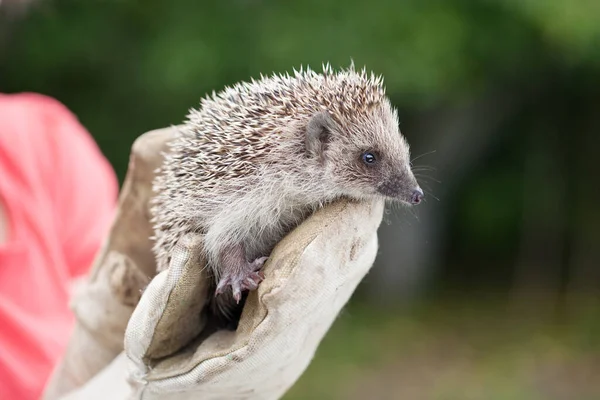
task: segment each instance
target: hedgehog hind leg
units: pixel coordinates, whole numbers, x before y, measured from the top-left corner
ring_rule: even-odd
[[[223,294],[228,288],[231,288],[231,293],[237,305],[240,301],[242,296],[242,292],[248,290],[255,290],[265,277],[260,270],[268,257],[260,257],[252,261],[247,261],[245,249],[242,243],[238,245],[226,246],[222,251],[220,255],[221,265],[217,286],[215,291],[215,295]]]

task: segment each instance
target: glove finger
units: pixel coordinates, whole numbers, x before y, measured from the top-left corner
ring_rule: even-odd
[[[130,358],[142,369],[152,365],[153,361],[175,353],[199,335],[206,323],[205,304],[208,297],[209,283],[202,250],[202,236],[191,234],[183,237],[174,249],[168,269],[156,276],[144,292],[128,324],[125,336],[125,347]]]

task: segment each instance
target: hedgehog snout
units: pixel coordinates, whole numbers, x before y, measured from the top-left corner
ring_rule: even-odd
[[[421,188],[419,187],[417,187],[413,192],[411,198],[411,204],[415,205],[420,204],[424,197],[424,194]]]
[[[404,175],[401,175],[385,181],[377,186],[377,191],[384,196],[395,200],[399,200],[412,205],[420,204],[424,198],[424,193],[416,181]]]

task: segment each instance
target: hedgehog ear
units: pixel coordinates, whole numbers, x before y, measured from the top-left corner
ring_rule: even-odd
[[[333,119],[331,117],[328,112],[318,112],[311,117],[306,127],[306,131],[305,144],[307,156],[312,157],[322,158],[329,142],[331,138],[331,132],[334,125]]]

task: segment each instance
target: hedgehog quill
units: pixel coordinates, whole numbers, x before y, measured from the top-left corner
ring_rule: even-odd
[[[335,71],[326,64],[320,74],[307,67],[290,75],[275,75],[237,84],[201,100],[200,108],[191,110],[177,137],[170,145],[170,151],[155,182],[156,195],[152,207],[155,236],[154,250],[159,271],[167,268],[173,248],[183,235],[194,232],[203,234],[207,264],[214,278],[214,307],[224,316],[239,302],[244,291],[256,289],[264,277],[260,270],[275,245],[292,229],[318,208],[339,198],[366,200],[377,197],[410,205],[423,201],[423,193],[411,170],[408,144],[399,129],[398,115],[386,95],[382,77],[351,68]]]

